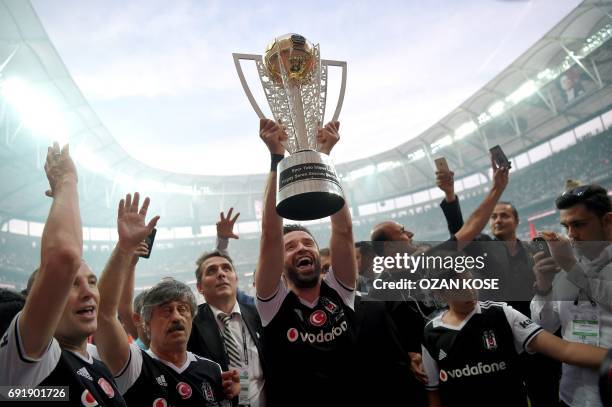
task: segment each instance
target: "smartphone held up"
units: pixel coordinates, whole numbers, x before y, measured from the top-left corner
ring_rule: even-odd
[[[147,246],[148,250],[146,254],[140,254],[139,257],[148,259],[150,257],[155,239],[157,229],[155,227],[150,234],[145,238],[145,242]]]

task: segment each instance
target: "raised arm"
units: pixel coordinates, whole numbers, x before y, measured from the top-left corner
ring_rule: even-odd
[[[134,339],[138,338],[138,331],[132,317],[134,311],[133,306],[135,279],[135,268],[141,254],[145,256],[148,252],[148,250],[146,242],[141,242],[131,260],[127,273],[128,273],[123,287],[121,297],[119,302],[118,315],[125,329]]]
[[[480,205],[472,214],[466,222],[455,235],[458,242],[470,242],[485,228],[494,209],[508,183],[508,175],[509,169],[497,166],[493,160],[491,160],[493,172],[493,183],[491,189]]]
[[[139,210],[139,194],[135,192],[133,201],[130,193],[119,203],[117,224],[119,240],[105,267],[98,285],[100,294],[100,307],[98,317],[98,330],[95,336],[96,342],[100,356],[115,376],[128,363],[129,353],[129,346],[126,334],[117,317],[120,298],[129,275],[132,260],[139,245],[154,228],[159,218],[155,217],[146,225],[145,220],[150,200],[147,197]]]
[[[77,173],[67,145],[60,151],[59,145],[55,142],[53,147],[49,147],[44,168],[50,185],[46,195],[53,198],[49,214],[43,230],[41,242],[41,262],[38,273],[19,320],[19,328],[26,357],[39,358],[48,347],[65,308],[68,296],[81,263],[82,251],[82,230],[77,189]]]
[[[444,192],[445,196],[445,202],[450,203],[455,201],[456,197],[454,189],[454,172],[449,170],[439,170],[435,172],[436,178],[436,186]]]
[[[277,175],[276,166],[286,151],[281,143],[288,137],[280,126],[272,120],[260,119],[260,136],[270,151],[272,163],[264,195],[262,223],[262,234],[260,244],[260,253],[257,266],[256,277],[256,291],[259,298],[266,299],[274,294],[280,281],[284,266],[284,252],[282,230],[282,219],[276,211],[276,185]]]
[[[217,240],[215,250],[225,255],[229,255],[228,248],[230,238],[235,239],[239,239],[238,235],[233,232],[234,225],[240,215],[239,211],[234,217],[232,217],[233,207],[230,207],[226,217],[223,211],[220,214],[220,220],[216,224],[217,236]]]
[[[330,242],[330,250],[333,254],[331,260],[332,269],[337,279],[344,285],[349,288],[354,288],[356,284],[357,274],[357,266],[355,256],[354,240],[353,236],[351,215],[346,202],[344,207],[331,217],[332,230]],[[340,122],[336,121],[327,123],[324,127],[319,130],[317,137],[320,152],[329,155],[340,138],[339,130]]]
[[[354,288],[356,284],[357,274],[357,269],[351,216],[346,202],[342,209],[335,214],[331,216],[332,229],[330,243],[330,251],[332,254],[331,261],[332,269],[336,278],[347,288]]]
[[[459,201],[454,190],[454,172],[444,170],[436,171],[436,185],[445,193],[445,199],[439,204],[442,210],[446,220],[448,229],[451,236],[455,235],[460,230],[464,223]]]

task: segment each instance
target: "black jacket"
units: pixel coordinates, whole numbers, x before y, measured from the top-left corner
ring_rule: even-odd
[[[357,374],[356,391],[359,396],[358,406],[407,406],[420,407],[426,405],[426,396],[424,388],[414,377],[411,371],[408,351],[421,352],[420,343],[424,325],[417,315],[408,308],[414,304],[403,302],[386,302],[369,299],[367,295],[355,296],[356,353],[355,358]]]
[[[522,267],[512,267],[513,260],[504,242],[485,233],[481,233],[474,239],[474,243],[463,249],[470,254],[477,255],[484,251],[488,252],[487,265],[488,270],[501,278],[504,284],[504,291],[502,297],[496,299],[508,302],[514,307],[526,315],[530,316],[529,303],[534,294],[533,285],[535,279],[532,271],[534,262],[525,243],[519,240],[519,255],[523,257]],[[453,202],[449,203],[444,199],[440,205],[446,219],[449,232],[453,236],[464,224],[458,196]]]
[[[220,333],[219,327],[213,313],[208,304],[202,304],[198,306],[198,312],[192,323],[192,331],[187,346],[189,351],[200,356],[210,359],[220,364],[223,371],[227,371],[229,367],[229,361],[224,348],[223,340]],[[257,348],[264,377],[266,377],[266,366],[263,355],[263,330],[260,318],[254,306],[238,302],[243,320],[246,327]],[[264,388],[264,392],[267,392],[267,384]]]

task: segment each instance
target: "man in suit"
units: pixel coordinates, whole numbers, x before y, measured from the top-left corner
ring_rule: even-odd
[[[239,398],[233,401],[234,405],[257,407],[266,405],[262,340],[263,330],[260,319],[254,306],[238,302],[236,297],[237,277],[231,258],[225,253],[215,251],[202,255],[197,262],[196,277],[198,290],[204,297],[207,303],[199,305],[197,315],[193,321],[191,336],[188,343],[188,348],[191,352],[219,363],[224,371],[230,368],[239,370],[241,379],[241,392]]]

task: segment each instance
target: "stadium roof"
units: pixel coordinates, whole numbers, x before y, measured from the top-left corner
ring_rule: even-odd
[[[247,219],[255,219],[254,203],[261,198],[265,174],[237,176],[205,176],[173,173],[153,168],[130,157],[119,145],[84,98],[45,32],[29,1],[0,0],[0,80],[2,95],[0,110],[0,133],[3,137],[0,153],[2,180],[0,187],[0,224],[12,218],[42,221],[47,216],[48,202],[40,198],[47,185],[41,166],[51,136],[69,135],[72,151],[81,167],[80,184],[84,217],[94,225],[107,225],[114,216],[115,204],[120,194],[135,188],[136,180],[140,189],[157,192],[163,196],[163,212],[174,213],[169,217],[180,224],[191,218],[216,216],[220,208],[238,205]],[[509,156],[513,156],[598,112],[609,108],[612,97],[612,64],[609,38],[612,34],[612,2],[586,0],[507,68],[467,100],[418,137],[382,154],[336,166],[343,177],[353,203],[360,204],[433,186],[433,156],[445,154],[458,177],[485,168],[488,162],[488,147],[500,143]],[[562,93],[555,87],[561,75],[569,69],[575,69],[589,80],[588,96],[572,104],[565,102]],[[377,182],[372,186],[363,183],[363,174],[377,174]],[[25,81],[1,81],[17,73]],[[40,137],[19,137],[26,132],[37,133]]]

